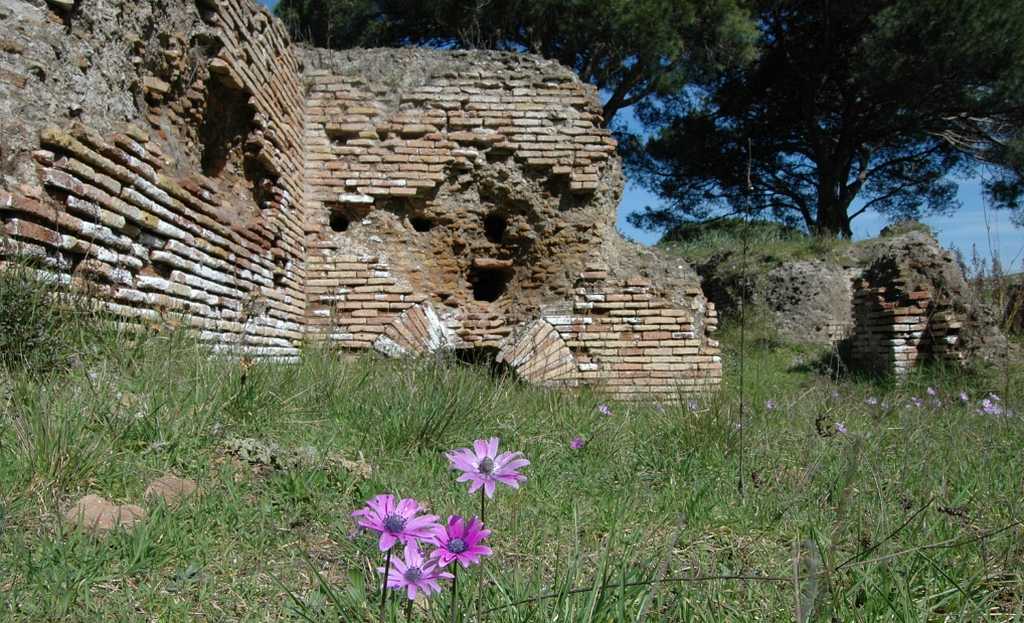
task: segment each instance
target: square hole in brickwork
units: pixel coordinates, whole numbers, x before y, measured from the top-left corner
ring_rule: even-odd
[[[495,212],[491,212],[485,216],[483,225],[486,238],[492,243],[499,244],[503,242],[508,224],[506,216]]]
[[[408,220],[415,231],[423,233],[431,231],[435,224],[433,220],[426,216],[421,215],[417,216],[411,216]]]
[[[474,266],[470,269],[469,281],[472,286],[474,301],[492,302],[497,300],[506,292],[511,281],[514,276],[513,268],[482,268]]]
[[[329,224],[332,231],[337,232],[342,232],[347,231],[351,223],[350,218],[345,214],[339,211],[333,211],[330,215]]]
[[[327,204],[328,214],[328,224],[331,230],[338,233],[348,231],[352,225],[356,224],[367,216],[371,210],[371,206],[367,206],[347,204]]]

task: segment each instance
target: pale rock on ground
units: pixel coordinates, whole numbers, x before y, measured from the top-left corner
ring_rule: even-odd
[[[184,500],[197,492],[198,486],[194,480],[181,478],[173,475],[166,475],[151,482],[145,491],[144,496],[147,501],[154,502],[162,499],[167,506],[173,508],[179,506]]]
[[[97,495],[91,494],[82,498],[71,508],[65,514],[65,519],[74,525],[95,534],[105,534],[117,528],[131,529],[136,523],[146,518],[146,511],[141,507],[134,505],[117,505]]]

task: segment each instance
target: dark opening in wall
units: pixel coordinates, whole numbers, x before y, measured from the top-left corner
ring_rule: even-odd
[[[347,232],[351,226],[361,221],[368,216],[373,208],[373,205],[330,203],[325,205],[328,211],[328,223],[331,230],[335,232]]]
[[[489,346],[479,346],[468,348],[459,348],[455,349],[454,354],[457,360],[469,364],[480,366],[487,366],[493,370],[496,368],[496,360],[499,350],[497,347]]]
[[[254,110],[248,105],[248,99],[244,93],[231,88],[215,77],[211,77],[206,84],[206,94],[204,118],[203,123],[199,129],[199,138],[202,145],[201,162],[203,173],[209,177],[217,178],[226,173],[242,174],[243,145],[254,123]],[[225,171],[232,163],[235,170]]]
[[[331,212],[329,224],[332,231],[337,232],[342,232],[347,231],[351,223],[350,218],[341,211],[335,210]]]
[[[433,220],[424,216],[414,216],[409,219],[410,223],[415,231],[420,232],[429,232],[434,226]]]
[[[503,241],[506,229],[508,224],[505,216],[491,211],[484,219],[484,229],[486,238],[493,243],[499,244]]]
[[[494,302],[505,293],[514,275],[514,271],[510,268],[482,268],[475,266],[470,269],[469,280],[472,286],[474,300],[488,302]]]

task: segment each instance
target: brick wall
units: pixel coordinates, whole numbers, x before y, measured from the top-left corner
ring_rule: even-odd
[[[555,63],[511,54],[373,50],[356,53],[307,53],[306,183],[307,243],[310,250],[308,320],[314,331],[364,348],[407,308],[429,299],[461,346],[497,346],[515,324],[536,316],[544,298],[570,298],[572,293],[571,267],[579,271],[612,219],[606,205],[592,200],[597,190],[617,187],[617,164],[608,166],[616,148],[609,131],[600,127],[600,111],[593,88],[580,83],[571,72]],[[493,298],[479,291],[488,275],[507,280],[504,291]],[[497,220],[501,232],[488,231],[488,219]],[[353,257],[373,258],[372,262],[352,262]],[[388,82],[404,84],[397,94]]]
[[[282,26],[248,1],[204,1],[200,8],[220,46],[216,57],[190,71],[177,47],[188,39],[188,33],[166,33],[167,56],[178,61],[161,67],[162,74],[144,76],[141,82],[146,103],[142,112],[148,127],[125,125],[122,132],[103,137],[80,122],[43,128],[39,137],[41,149],[34,153],[40,185],[23,184],[11,192],[0,192],[0,221],[5,235],[3,257],[34,256],[44,268],[70,275],[75,282],[86,283],[105,309],[126,320],[153,322],[179,315],[216,349],[289,359],[297,354],[305,308],[304,243],[301,225],[303,96],[296,61]],[[240,164],[260,163],[259,175],[220,179],[198,173],[213,146],[203,144],[196,128],[220,106],[238,104],[246,153]],[[209,85],[226,86],[230,102],[213,102]],[[238,181],[245,182],[246,192],[238,193]],[[225,121],[210,118],[210,126]]]
[[[562,385],[599,384],[619,398],[668,397],[717,387],[722,371],[716,342],[708,337],[718,321],[689,268],[627,243],[615,230],[615,213],[624,182],[611,133],[602,127],[597,91],[554,62],[507,53],[422,50],[296,51],[280,22],[249,0],[201,0],[165,7],[175,18],[165,23],[141,20],[137,32],[123,32],[138,78],[133,87],[137,121],[71,119],[39,129],[39,147],[27,159],[35,174],[0,192],[0,261],[28,254],[65,281],[85,285],[103,308],[132,323],[185,322],[217,351],[291,360],[303,339],[313,338],[353,352],[373,348],[393,357],[451,349],[484,349],[533,382]]]
[[[963,325],[955,312],[935,303],[928,289],[908,289],[897,283],[874,287],[866,280],[860,280],[857,284],[854,301],[855,327],[851,340],[851,354],[854,363],[860,367],[882,373],[902,375],[908,372],[920,362],[937,361],[960,362],[966,355],[958,349],[960,329]]]

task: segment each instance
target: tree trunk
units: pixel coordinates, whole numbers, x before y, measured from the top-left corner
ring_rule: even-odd
[[[848,213],[850,201],[845,199],[841,196],[840,185],[837,180],[845,179],[845,175],[834,173],[837,168],[832,162],[818,163],[818,201],[814,234],[824,237],[851,239],[852,235]]]
[[[819,197],[815,227],[815,233],[820,236],[825,237],[848,239],[852,238],[851,222],[848,213],[849,203],[842,200],[831,193],[819,191]]]

